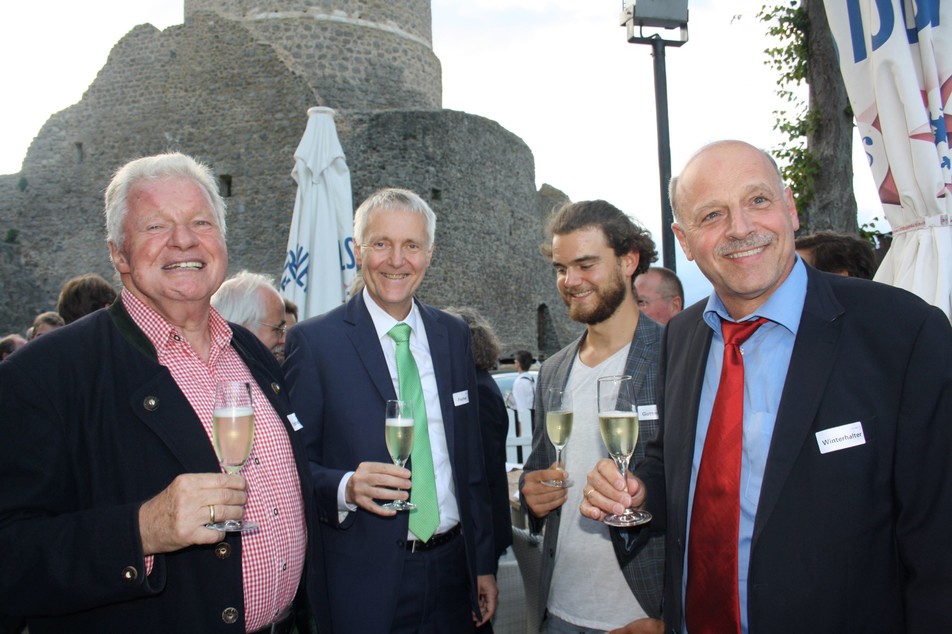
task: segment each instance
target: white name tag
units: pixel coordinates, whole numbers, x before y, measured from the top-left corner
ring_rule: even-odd
[[[453,394],[454,405],[457,406],[468,404],[469,401],[468,392],[469,391],[465,390]]]
[[[296,431],[300,431],[303,427],[299,421],[295,413],[288,414],[288,419],[291,424],[292,428]]]
[[[657,406],[655,403],[650,405],[638,405],[638,412],[639,420],[657,420],[659,416]]]
[[[840,426],[821,431],[815,434],[820,452],[824,454],[835,451],[866,444],[862,423],[858,421],[853,423]]]

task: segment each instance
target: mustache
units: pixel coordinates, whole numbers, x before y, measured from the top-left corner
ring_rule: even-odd
[[[736,253],[767,246],[776,241],[776,235],[763,233],[748,235],[742,239],[732,239],[717,246],[714,251],[716,256],[727,256]]]

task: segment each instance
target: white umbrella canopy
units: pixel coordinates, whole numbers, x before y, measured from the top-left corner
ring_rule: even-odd
[[[952,317],[952,161],[948,134],[952,124],[952,47],[952,2],[936,0],[824,0],[830,26],[839,52],[840,64],[846,87],[893,238],[890,248],[874,279],[910,290]]]
[[[298,304],[300,320],[322,314],[346,301],[354,278],[356,266],[353,255],[353,208],[350,176],[334,122],[334,110],[322,106],[308,109],[308,120],[304,134],[294,154],[295,164],[292,175],[298,186],[280,289],[283,296]]]

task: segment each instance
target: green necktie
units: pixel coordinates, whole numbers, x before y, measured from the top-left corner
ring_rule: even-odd
[[[410,501],[417,507],[415,511],[411,511],[409,519],[409,529],[422,541],[428,541],[439,526],[439,512],[432,455],[428,430],[425,402],[418,369],[409,347],[411,327],[405,323],[398,323],[387,333],[396,343],[396,360],[400,398],[412,404],[414,423],[414,441],[411,453],[412,483]]]

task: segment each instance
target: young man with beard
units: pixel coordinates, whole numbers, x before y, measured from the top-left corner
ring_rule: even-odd
[[[614,556],[608,526],[587,522],[575,511],[589,487],[553,488],[542,481],[565,479],[573,471],[581,474],[606,455],[597,424],[596,383],[599,376],[627,374],[635,378],[636,396],[643,413],[651,411],[655,402],[655,382],[662,328],[654,320],[641,319],[631,281],[658,258],[650,234],[613,205],[601,200],[567,204],[554,213],[546,228],[550,241],[542,247],[543,254],[550,258],[556,272],[558,288],[573,320],[586,325],[586,330],[578,339],[546,361],[540,369],[536,399],[536,419],[532,450],[520,483],[521,501],[528,511],[534,533],[545,527],[541,580],[538,585],[540,618],[546,632],[660,632],[663,537],[657,537],[622,569]],[[575,423],[562,466],[555,463],[555,450],[545,433],[546,393],[551,388],[562,388],[571,392]],[[649,413],[641,417],[641,437],[653,437],[658,417]],[[644,454],[641,441],[635,451],[635,461]],[[562,506],[574,510],[562,517]]]

